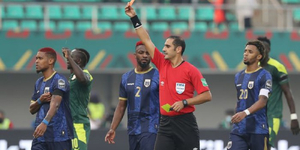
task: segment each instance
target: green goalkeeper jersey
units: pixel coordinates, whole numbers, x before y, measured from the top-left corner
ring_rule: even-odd
[[[79,82],[78,81],[75,75],[76,74],[71,74],[69,78],[70,86],[70,107],[73,120],[74,123],[89,123],[89,120],[87,107],[90,99],[90,95],[92,84],[93,78],[89,72],[88,70],[83,70],[84,74],[89,80],[89,81],[86,85],[82,84]]]
[[[267,114],[268,118],[281,118],[282,116],[283,107],[282,96],[283,90],[282,92],[281,86],[282,84],[286,84],[288,82],[288,78],[286,69],[283,64],[274,59],[270,58],[267,65],[264,68],[269,71],[272,76],[272,92],[268,100],[267,109]]]

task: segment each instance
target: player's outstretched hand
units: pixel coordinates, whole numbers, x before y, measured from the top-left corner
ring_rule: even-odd
[[[38,125],[34,132],[33,137],[36,138],[43,136],[47,128],[47,125],[43,124],[45,123],[40,123],[39,127]]]
[[[114,144],[115,142],[114,141],[115,135],[115,131],[111,129],[107,132],[107,133],[105,137],[105,142],[108,142],[110,144]]]
[[[62,52],[64,57],[67,59],[69,58],[70,54],[70,50],[67,48],[62,48]]]
[[[243,120],[246,116],[246,113],[242,111],[243,112],[239,112],[232,116],[231,121],[231,123],[238,123]]]
[[[51,100],[51,96],[52,96],[50,92],[46,93],[45,93],[40,96],[41,103],[42,101],[43,103],[46,102],[50,102]]]
[[[298,135],[300,131],[299,127],[299,123],[298,120],[291,120],[291,130],[293,134],[294,135]]]
[[[125,11],[126,15],[127,15],[131,18],[135,16],[136,14],[135,10],[133,8],[130,4],[129,1],[125,7]]]

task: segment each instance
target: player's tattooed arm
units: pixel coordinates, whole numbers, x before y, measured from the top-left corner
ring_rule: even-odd
[[[48,121],[49,123],[53,117],[56,113],[59,107],[62,100],[62,96],[58,95],[52,95],[51,101],[50,103],[50,107],[45,118],[44,119]]]
[[[51,98],[51,93],[47,92],[49,93],[45,93],[41,95],[39,99],[35,101],[31,101],[30,108],[30,113],[33,114],[35,114],[38,110],[39,112],[39,110],[43,103],[48,102],[50,102]]]

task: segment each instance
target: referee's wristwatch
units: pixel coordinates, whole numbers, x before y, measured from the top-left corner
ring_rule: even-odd
[[[182,100],[184,107],[188,106],[188,103],[186,99]]]

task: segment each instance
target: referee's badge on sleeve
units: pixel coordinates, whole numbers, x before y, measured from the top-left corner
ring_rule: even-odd
[[[65,87],[65,81],[63,79],[59,79],[58,82],[58,88],[60,89],[64,89]]]
[[[176,83],[176,91],[178,94],[182,94],[185,90],[185,83]]]

